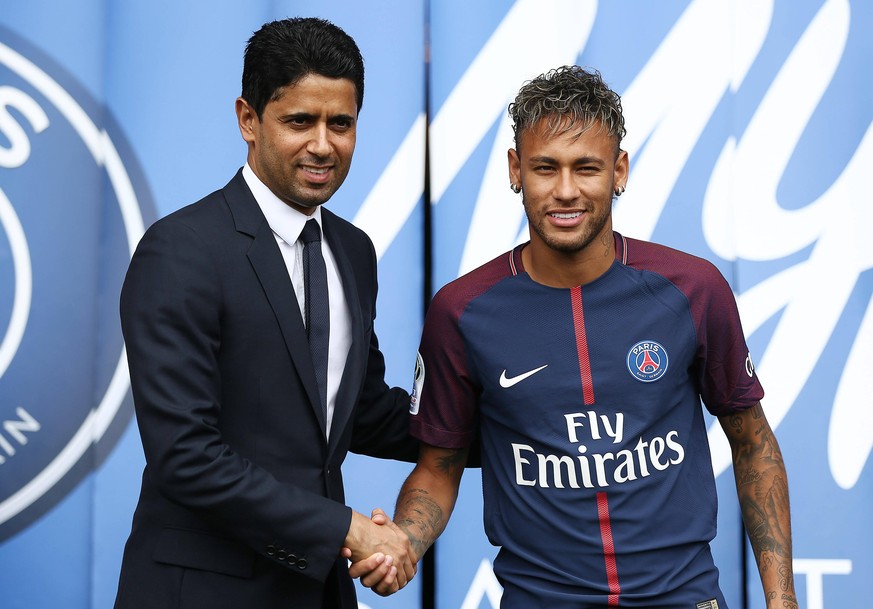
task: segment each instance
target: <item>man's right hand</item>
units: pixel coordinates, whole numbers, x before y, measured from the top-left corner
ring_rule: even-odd
[[[373,513],[373,520],[353,511],[351,524],[345,542],[343,555],[353,561],[349,573],[354,578],[360,577],[363,585],[373,589],[378,595],[387,596],[405,587],[417,571],[417,559],[411,551],[407,535],[389,519],[383,511],[377,508]]]

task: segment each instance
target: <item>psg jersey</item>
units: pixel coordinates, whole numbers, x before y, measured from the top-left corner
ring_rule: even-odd
[[[485,532],[500,550],[493,569],[504,588],[503,609],[640,607],[726,609],[708,544],[716,534],[716,493],[701,401],[712,415],[726,415],[755,405],[764,396],[748,352],[732,290],[710,262],[663,246],[615,235],[617,257],[607,272],[589,284],[569,289],[548,287],[533,281],[522,267],[521,246],[446,285],[434,298],[425,322],[411,406],[411,431],[421,441],[442,448],[467,448],[477,434],[481,437]]]

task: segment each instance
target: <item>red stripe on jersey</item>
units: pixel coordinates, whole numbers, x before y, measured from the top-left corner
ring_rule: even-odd
[[[582,301],[581,287],[575,287],[571,289],[571,299],[576,342],[580,373],[582,384],[584,404],[589,405],[594,404],[594,393],[590,362],[585,329]]]
[[[608,585],[610,593],[608,597],[608,607],[619,607],[620,586],[610,519],[607,495],[605,492],[598,492],[596,496],[605,564]]]

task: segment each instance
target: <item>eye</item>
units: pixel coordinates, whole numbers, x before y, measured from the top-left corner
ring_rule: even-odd
[[[289,126],[297,128],[301,127],[305,127],[311,124],[312,120],[308,115],[292,115],[287,117],[284,121]]]
[[[346,117],[341,117],[343,118],[338,118],[331,121],[331,125],[334,130],[340,132],[346,131],[352,128],[354,124],[354,120]]]

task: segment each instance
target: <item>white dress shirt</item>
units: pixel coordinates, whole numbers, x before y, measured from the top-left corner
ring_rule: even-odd
[[[303,245],[299,238],[305,222],[313,218],[321,226],[321,206],[309,217],[284,203],[256,176],[247,163],[243,169],[243,176],[273,232],[285,262],[301,312],[301,317],[305,320],[305,299],[303,263]],[[326,266],[330,307],[330,323],[327,388],[327,433],[329,433],[336,403],[337,392],[344,370],[351,342],[351,320],[343,287],[329,243],[325,240],[322,228],[322,251]]]

